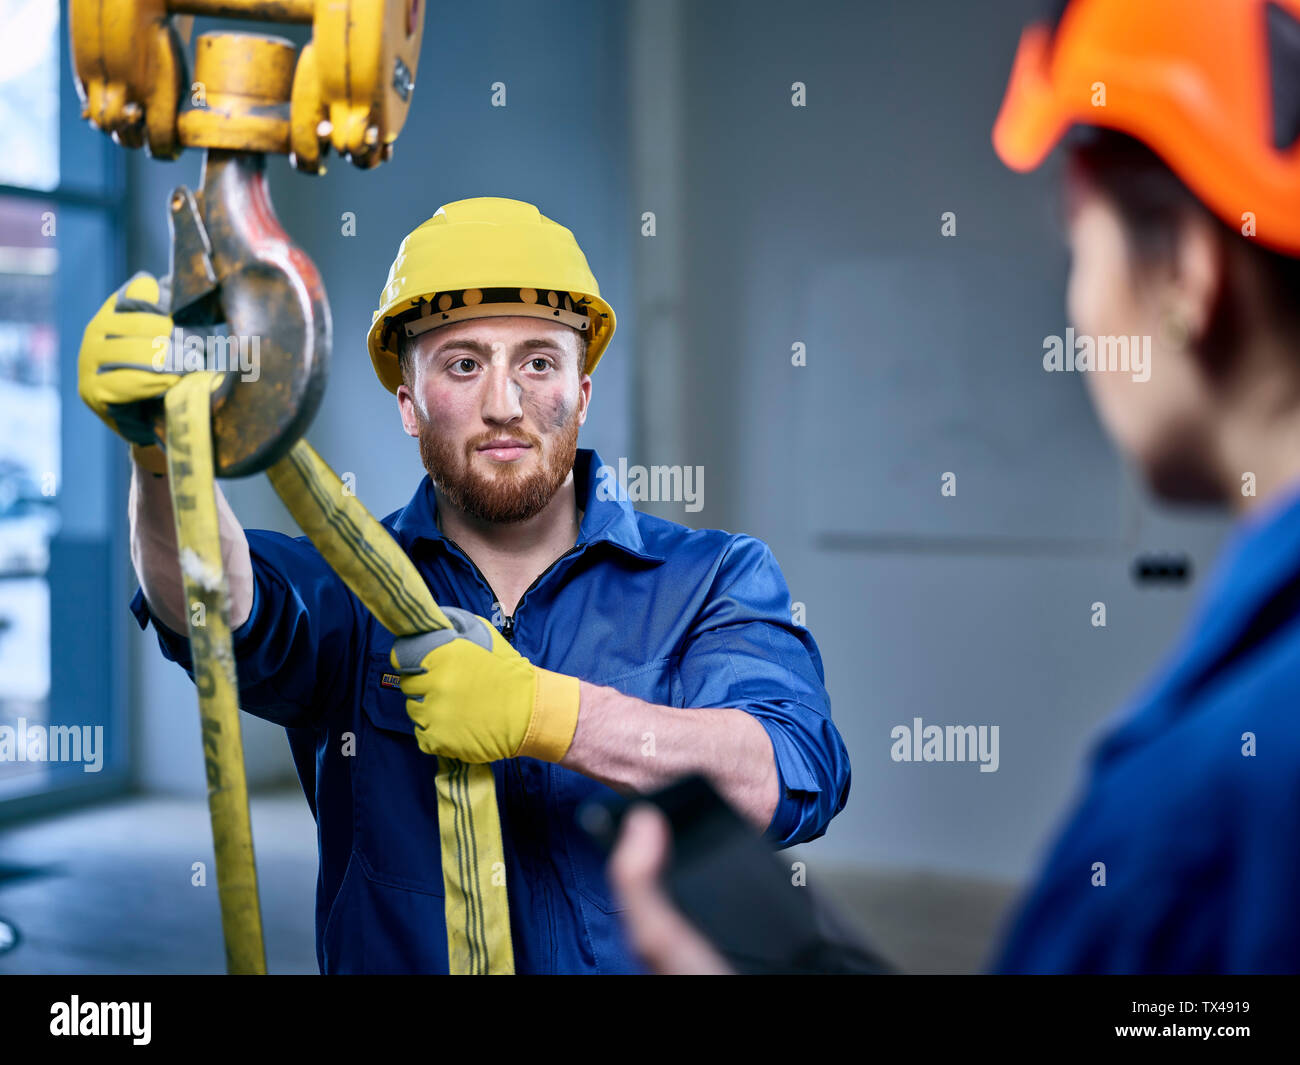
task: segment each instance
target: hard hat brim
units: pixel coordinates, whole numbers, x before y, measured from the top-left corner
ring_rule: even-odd
[[[994,148],[1001,161],[1012,170],[1023,173],[1037,168],[1057,144],[1072,122],[1072,115],[1061,106],[1054,91],[1048,68],[1051,46],[1050,28],[1041,24],[1027,26],[1022,34],[1006,92],[993,129],[992,139]]]
[[[1068,7],[1055,30],[1041,22],[1024,29],[991,139],[998,158],[1018,173],[1036,169],[1073,125],[1109,128],[1139,140],[1162,160],[1207,208],[1235,230],[1250,216],[1253,240],[1290,256],[1300,256],[1300,147],[1279,148],[1272,142],[1269,44],[1261,2],[1181,4],[1181,0],[1146,0],[1140,5],[1117,0],[1076,1]],[[1293,18],[1300,19],[1300,0],[1280,0]]]
[[[601,297],[583,296],[587,301],[589,319],[591,323],[587,332],[587,346],[586,363],[581,371],[590,376],[600,360],[616,327],[616,318],[613,310]],[[367,346],[376,375],[387,390],[395,394],[402,383],[402,377],[396,350],[383,346],[384,318],[376,311],[367,339]],[[490,317],[538,317],[549,321],[549,316],[538,315],[537,309],[521,305],[508,311],[496,308],[486,309],[481,313],[458,317],[458,321]],[[573,293],[577,299],[580,294]]]

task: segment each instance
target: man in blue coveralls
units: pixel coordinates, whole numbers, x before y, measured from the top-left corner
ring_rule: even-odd
[[[570,232],[518,200],[480,198],[447,204],[402,243],[369,336],[370,355],[429,471],[406,506],[382,521],[412,560],[439,604],[488,618],[521,655],[500,675],[460,676],[442,697],[496,779],[516,968],[520,973],[639,972],[597,847],[574,822],[577,804],[599,791],[642,792],[699,771],[777,848],[819,838],[847,800],[851,767],[831,714],[820,655],[809,631],[792,621],[788,587],[768,547],[751,536],[688,527],[634,511],[595,451],[575,447],[590,397],[591,372],[613,333],[614,317]],[[413,683],[389,662],[394,641],[305,538],[242,528],[216,488],[242,709],[285,727],[304,791],[318,824],[317,955],[322,973],[449,971],[434,775],[406,707]],[[152,619],[163,654],[193,674],[165,464],[158,448],[135,446],[130,511],[133,560],[141,585],[130,606],[143,629]],[[143,274],[123,290],[132,302],[100,331],[116,339],[111,366],[82,376],[86,401],[115,429],[111,408],[94,389],[135,358],[122,345],[129,317],[157,299],[157,282]],[[524,746],[497,700],[475,696],[482,690],[547,693],[557,744]],[[163,315],[140,335],[171,332]],[[99,357],[87,334],[82,364]],[[148,364],[153,345],[141,343],[140,369]]]

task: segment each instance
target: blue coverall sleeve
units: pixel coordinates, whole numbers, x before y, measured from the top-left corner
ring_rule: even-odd
[[[316,727],[353,688],[351,672],[360,658],[359,643],[362,632],[360,604],[308,540],[265,530],[246,530],[254,579],[253,608],[247,620],[232,633],[242,710],[288,728]],[[129,607],[143,630],[152,619],[164,657],[181,665],[193,680],[193,663],[188,636],[174,632],[153,616],[139,588]]]
[[[847,802],[851,775],[847,750],[832,718],[820,653],[809,630],[794,623],[788,586],[770,549],[754,537],[738,536],[720,562],[706,601],[685,641],[679,666],[685,708],[735,708],[753,715],[767,731],[773,747],[780,784],[777,807],[764,837],[779,849],[820,837]]]

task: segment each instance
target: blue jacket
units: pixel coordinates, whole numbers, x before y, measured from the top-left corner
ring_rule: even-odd
[[[765,837],[778,848],[818,838],[846,803],[851,779],[847,751],[831,718],[820,653],[809,631],[792,622],[789,591],[770,549],[753,537],[687,527],[635,511],[597,472],[603,465],[594,450],[578,449],[574,470],[576,493],[585,506],[578,544],[542,574],[523,595],[513,617],[512,644],[531,662],[665,706],[739,709],[754,715],[771,737],[781,783],[779,803]],[[440,973],[448,969],[434,775],[437,760],[419,751],[400,689],[386,677],[393,638],[345,586],[306,538],[250,529],[247,533],[254,574],[253,613],[234,633],[242,709],[285,727],[302,786],[317,822],[320,858],[316,905],[317,955],[321,973]],[[642,972],[626,940],[600,851],[573,820],[577,804],[608,787],[559,765],[521,757],[493,763],[501,815],[516,968],[519,973]],[[494,621],[494,593],[475,564],[435,526],[436,489],[426,475],[407,506],[382,521],[413,561],[439,604],[459,606]],[[163,653],[193,676],[188,641],[153,619]],[[143,629],[152,618],[138,589],[130,607]],[[355,735],[355,756],[344,755],[345,732]]]
[[[1052,848],[1044,869],[1018,910],[994,968],[1016,973],[1272,973],[1300,971],[1300,495],[1292,493],[1244,520],[1230,539],[1187,634],[1172,659],[1091,752],[1087,784]]]

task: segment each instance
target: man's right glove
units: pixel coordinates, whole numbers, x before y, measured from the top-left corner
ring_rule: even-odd
[[[158,398],[180,379],[169,367],[173,321],[161,305],[160,283],[148,273],[139,272],[107,299],[85,329],[79,356],[79,396],[110,428],[131,443],[138,445],[137,454],[157,443],[153,432],[150,401]]]
[[[464,609],[444,606],[443,611],[454,628],[396,638],[389,658],[400,680],[421,751],[477,764],[524,756],[559,763],[568,751],[575,736],[580,710],[580,679],[537,667],[519,653],[487,620]]]

